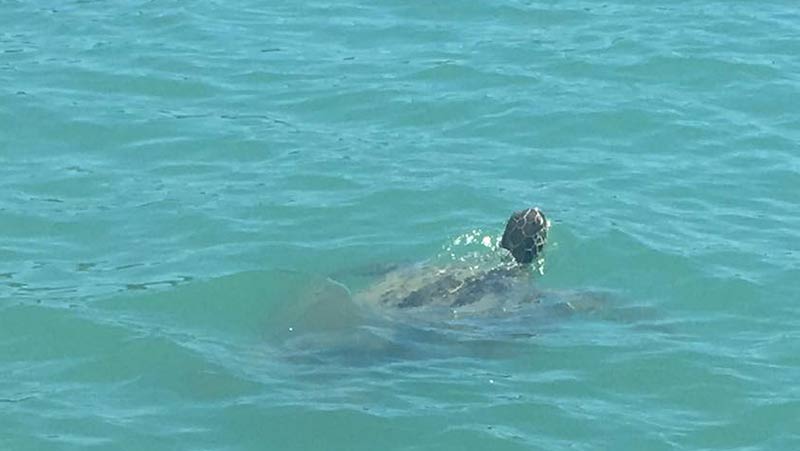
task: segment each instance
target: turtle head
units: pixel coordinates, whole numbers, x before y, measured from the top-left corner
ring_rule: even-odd
[[[500,246],[508,250],[518,264],[525,265],[532,263],[542,251],[546,242],[547,232],[550,225],[542,211],[536,207],[513,212],[508,221],[501,241]]]

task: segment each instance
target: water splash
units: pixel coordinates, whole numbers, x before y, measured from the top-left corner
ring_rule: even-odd
[[[443,245],[441,250],[433,260],[434,264],[467,266],[477,272],[501,265],[515,265],[513,259],[506,249],[500,246],[502,236],[487,233],[480,228],[476,228],[455,237]],[[545,254],[541,253],[530,266],[532,271],[544,275]]]

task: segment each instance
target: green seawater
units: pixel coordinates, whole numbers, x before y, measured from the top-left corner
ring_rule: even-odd
[[[800,9],[794,1],[532,1],[416,2],[382,1],[44,2],[0,0],[0,450],[800,450]],[[535,283],[557,303],[572,296],[604,299],[596,311],[542,315],[524,307],[513,315],[460,318],[442,316],[394,318],[361,311],[351,300],[389,269],[423,262],[493,257],[479,242],[500,235],[510,212],[535,204],[553,221],[544,270]]]

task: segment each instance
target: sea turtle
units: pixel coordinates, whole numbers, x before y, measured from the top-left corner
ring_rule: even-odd
[[[362,305],[377,307],[381,310],[391,313],[438,309],[457,315],[504,311],[510,308],[537,301],[538,297],[531,284],[535,268],[541,270],[542,256],[550,224],[543,212],[536,206],[512,213],[507,222],[499,247],[508,251],[499,262],[487,268],[476,265],[452,264],[440,267],[425,264],[388,272],[382,279],[356,294],[354,299]]]
[[[463,256],[459,251],[444,264],[429,262],[381,272],[380,276],[362,289],[355,275],[341,283],[329,278],[297,303],[287,303],[294,308],[290,314],[278,316],[289,355],[299,359],[369,362],[384,358],[401,359],[424,356],[446,356],[474,352],[491,356],[511,338],[530,338],[554,324],[553,319],[569,317],[576,313],[591,314],[597,312],[604,318],[616,312],[609,308],[608,299],[602,292],[550,290],[538,288],[533,283],[542,269],[550,223],[540,208],[532,207],[512,213],[499,240],[487,236],[475,239],[478,234],[466,235],[473,244],[477,241],[490,249]],[[618,315],[623,320],[636,320],[636,316],[625,315]]]

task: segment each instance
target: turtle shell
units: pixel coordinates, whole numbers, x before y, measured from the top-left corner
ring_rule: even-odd
[[[524,266],[533,262],[544,248],[549,223],[539,208],[530,208],[512,213],[499,246],[510,251],[519,266],[507,262],[491,268],[483,268],[462,262],[442,267],[419,265],[387,273],[381,280],[362,291],[356,297],[368,304],[405,309],[411,308],[440,306],[452,309],[470,307],[478,310],[503,305],[510,301],[526,302],[533,298],[533,293],[530,286],[531,274]]]
[[[443,307],[449,312],[455,310],[474,313],[490,311],[510,304],[521,304],[533,299],[534,295],[531,285],[531,273],[523,270],[519,267],[500,266],[487,271],[465,266],[432,267],[425,264],[391,272],[379,281],[356,294],[355,299],[365,304],[399,310],[410,310]]]

